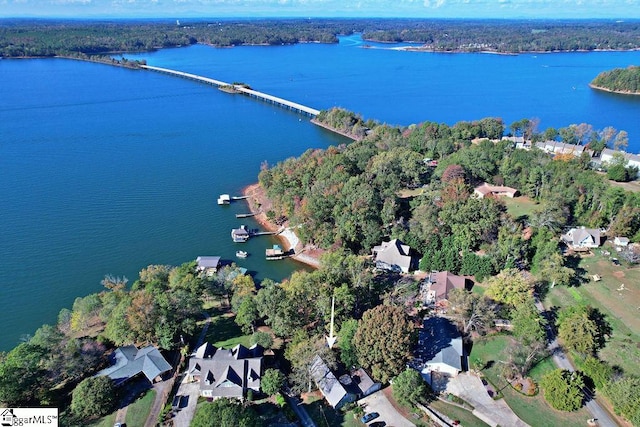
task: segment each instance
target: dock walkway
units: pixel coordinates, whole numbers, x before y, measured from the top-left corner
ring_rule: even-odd
[[[265,93],[246,88],[241,85],[233,85],[225,82],[194,74],[170,69],[145,65],[141,65],[140,67],[147,70],[168,74],[220,87],[231,86],[238,92],[287,109],[312,117],[316,117],[321,111],[292,101],[291,101]]]

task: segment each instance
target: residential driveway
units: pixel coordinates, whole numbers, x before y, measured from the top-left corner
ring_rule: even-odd
[[[474,409],[473,414],[491,426],[504,426],[527,427],[529,425],[519,419],[503,399],[493,400],[488,394],[480,378],[467,372],[459,374],[455,377],[450,379],[447,385],[446,391],[461,398],[476,408]]]
[[[415,427],[415,425],[405,418],[395,409],[382,390],[380,390],[358,401],[359,404],[365,404],[365,413],[376,412],[381,416],[372,421],[378,422],[384,421],[388,427]]]
[[[199,384],[196,382],[186,382],[186,376],[185,376],[179,387],[175,398],[174,398],[177,405],[176,414],[173,419],[174,427],[189,427],[195,413],[199,392]]]

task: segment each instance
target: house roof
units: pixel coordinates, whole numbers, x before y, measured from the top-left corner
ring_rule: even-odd
[[[171,365],[166,361],[157,348],[149,346],[139,349],[132,345],[117,348],[112,355],[113,365],[97,373],[98,376],[107,376],[113,380],[117,384],[122,383],[142,372],[151,382],[159,375],[172,369]]]
[[[250,348],[238,345],[231,349],[216,348],[207,342],[197,349],[194,356],[190,359],[188,371],[189,375],[200,375],[200,390],[212,390],[212,396],[219,397],[242,397],[245,389],[250,388],[258,390],[260,386],[262,367],[262,357],[264,350],[261,346],[255,345]]]
[[[360,368],[351,373],[351,378],[354,385],[359,389],[359,393],[363,394],[367,394],[368,391],[376,384],[363,368]]]
[[[448,365],[458,370],[462,370],[462,359],[464,352],[462,339],[455,325],[448,319],[441,317],[430,317],[424,321],[423,328],[419,334],[419,346],[417,352],[417,356],[421,358],[426,365],[440,363]]]
[[[573,228],[569,230],[566,234],[562,236],[563,240],[568,243],[577,246],[586,241],[591,241],[595,244],[599,246],[601,238],[599,229],[593,229],[582,227],[578,228]]]
[[[347,394],[347,392],[343,386],[338,380],[323,360],[316,354],[311,366],[311,375],[322,394],[330,405],[335,408]]]
[[[483,197],[489,194],[493,194],[498,195],[504,194],[510,197],[514,197],[519,190],[509,187],[505,186],[495,186],[485,182],[479,186],[474,189],[474,193],[478,194],[479,196]]]
[[[447,271],[443,271],[436,273],[432,273],[429,278],[431,283],[430,290],[434,291],[436,300],[447,299],[449,291],[456,289],[466,289],[466,280],[463,276],[458,276]]]
[[[197,266],[200,268],[217,268],[220,262],[221,257],[219,256],[199,256],[196,258]]]
[[[398,239],[394,239],[389,242],[382,242],[380,246],[375,246],[372,250],[376,261],[391,266],[398,266],[403,272],[408,272],[410,268],[412,259],[410,253],[411,248]]]

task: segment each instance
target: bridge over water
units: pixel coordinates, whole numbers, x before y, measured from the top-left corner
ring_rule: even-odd
[[[220,87],[229,87],[233,86],[234,90],[238,92],[279,106],[314,118],[319,114],[319,110],[291,101],[261,92],[246,88],[240,85],[234,85],[221,81],[198,75],[170,69],[157,67],[146,65],[142,65],[139,67],[149,70],[163,73],[188,79]]]

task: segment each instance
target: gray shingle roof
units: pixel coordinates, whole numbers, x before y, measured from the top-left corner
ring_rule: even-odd
[[[166,361],[157,348],[149,346],[139,349],[133,345],[117,348],[112,355],[113,365],[97,373],[98,376],[107,376],[113,380],[116,384],[120,384],[137,375],[142,373],[152,382],[158,376],[172,369],[171,365]]]
[[[430,317],[424,321],[423,329],[419,334],[419,347],[416,355],[420,357],[425,364],[438,363],[443,363],[453,367],[458,370],[462,370],[462,359],[464,352],[462,339],[455,325],[448,319],[441,317]]]
[[[311,371],[311,375],[319,389],[322,393],[327,401],[332,407],[336,408],[347,395],[347,392],[343,386],[338,380],[323,360],[317,354],[312,362]]]
[[[410,255],[410,247],[398,239],[394,239],[389,242],[382,242],[380,246],[375,246],[372,250],[377,265],[384,268],[388,266],[390,270],[397,266],[402,272],[408,272],[411,267],[411,263],[412,259]]]

